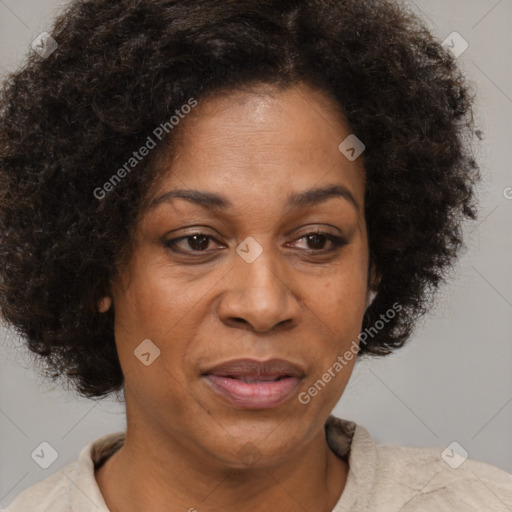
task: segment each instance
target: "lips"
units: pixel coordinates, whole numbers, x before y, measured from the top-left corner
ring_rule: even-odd
[[[217,396],[238,408],[245,409],[266,409],[276,407],[286,402],[298,387],[304,375],[304,371],[299,366],[282,359],[274,359],[262,362],[251,359],[239,359],[226,362],[216,366],[204,372],[202,376]]]
[[[292,363],[282,359],[273,359],[262,362],[252,359],[238,359],[226,362],[216,366],[203,373],[206,375],[213,375],[232,378],[247,381],[272,381],[287,377],[302,378],[305,372],[298,366]]]

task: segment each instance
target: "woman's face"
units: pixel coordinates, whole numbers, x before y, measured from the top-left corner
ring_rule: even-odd
[[[181,122],[179,151],[150,196],[155,200],[136,225],[134,251],[112,288],[117,348],[124,374],[128,427],[142,435],[175,443],[192,455],[237,468],[249,463],[265,465],[285,460],[318,435],[346,385],[356,359],[338,361],[356,342],[365,309],[368,278],[368,246],[364,212],[364,171],[361,160],[349,161],[337,147],[351,133],[331,101],[323,94],[301,85],[281,91],[262,89],[257,93],[234,93],[202,102]],[[277,358],[288,363],[270,367],[269,374],[258,374],[258,365],[218,366],[240,358],[264,362]]]

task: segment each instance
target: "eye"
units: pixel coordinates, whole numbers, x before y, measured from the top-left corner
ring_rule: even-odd
[[[308,233],[297,239],[296,241],[305,240],[309,247],[308,252],[322,254],[330,252],[335,250],[342,246],[347,244],[347,241],[343,238],[337,236],[330,233],[319,231]],[[331,242],[331,247],[326,250],[324,248],[327,242]]]
[[[212,236],[205,233],[197,232],[166,241],[164,243],[165,247],[176,253],[185,254],[192,256],[200,256],[213,251],[209,249],[212,240],[216,241]],[[304,239],[309,247],[305,249],[308,253],[321,254],[329,253],[348,243],[345,239],[326,232],[317,231],[306,234],[296,240],[296,242]],[[325,250],[325,246],[329,241],[332,246]]]
[[[174,252],[179,253],[185,253],[189,254],[205,252],[210,245],[210,241],[215,239],[211,236],[204,233],[193,233],[188,235],[166,241],[165,246]]]

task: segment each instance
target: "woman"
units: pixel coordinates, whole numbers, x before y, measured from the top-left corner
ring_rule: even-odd
[[[329,415],[345,389],[357,356],[387,354],[405,343],[462,245],[461,222],[475,217],[474,190],[479,170],[465,141],[474,134],[469,90],[451,57],[416,18],[393,2],[349,0],[262,1],[76,1],[59,17],[50,37],[43,37],[24,69],[12,75],[3,88],[0,133],[0,253],[4,265],[0,279],[0,301],[3,317],[23,334],[31,350],[40,355],[49,376],[67,378],[83,396],[92,398],[118,392],[126,399],[127,433],[107,434],[84,448],[76,462],[20,494],[6,511],[207,511],[504,510],[511,505],[512,476],[490,465],[468,460],[454,470],[435,449],[379,446],[362,426]]]

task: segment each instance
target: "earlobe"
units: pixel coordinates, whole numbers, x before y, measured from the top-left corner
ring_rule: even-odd
[[[368,308],[373,302],[378,292],[378,288],[381,280],[381,276],[378,272],[375,265],[371,264],[369,284],[367,296],[367,302],[366,307]]]
[[[98,303],[97,307],[99,312],[103,313],[109,310],[111,306],[112,302],[111,298],[109,297],[103,297]]]
[[[367,299],[366,308],[368,308],[373,302],[377,294],[378,293],[372,290],[369,290],[368,294],[367,295]]]

